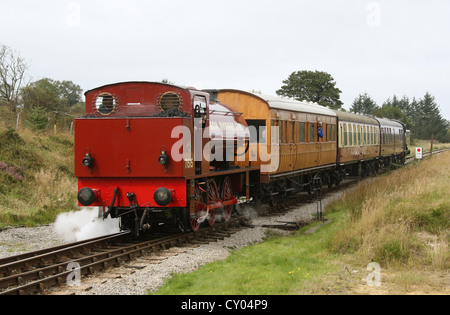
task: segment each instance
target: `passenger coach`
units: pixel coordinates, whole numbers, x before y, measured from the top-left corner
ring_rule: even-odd
[[[246,159],[251,161],[252,165],[261,166],[261,182],[264,196],[269,196],[272,203],[276,203],[277,199],[287,194],[312,189],[313,178],[319,175],[324,183],[331,185],[338,180],[335,170],[337,149],[337,114],[333,111],[314,103],[296,101],[292,99],[252,93],[238,90],[224,89],[222,90],[208,90],[212,98],[229,105],[237,111],[242,113],[249,127],[254,126],[258,131],[258,137],[252,142]],[[264,155],[266,151],[269,156]]]
[[[379,122],[375,119],[368,116],[339,111],[335,111],[338,117],[339,123],[339,137],[338,148],[337,165],[342,177],[348,174],[355,176],[361,175],[366,176],[379,170],[380,152],[380,129]]]

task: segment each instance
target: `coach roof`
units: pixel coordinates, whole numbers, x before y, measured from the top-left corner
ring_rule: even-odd
[[[378,121],[370,116],[357,114],[335,110],[340,121],[351,122],[353,122],[365,124],[379,125]]]
[[[336,117],[336,113],[332,110],[328,108],[315,103],[306,102],[306,101],[301,102],[294,99],[276,96],[262,94],[258,94],[239,90],[229,89],[224,89],[222,90],[209,90],[210,93],[228,93],[226,92],[234,93],[247,94],[260,99],[265,102],[270,109],[282,110],[299,112],[331,116]]]

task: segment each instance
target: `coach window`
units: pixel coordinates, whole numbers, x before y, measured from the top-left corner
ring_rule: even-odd
[[[295,122],[291,122],[290,124],[291,130],[290,134],[291,136],[290,143],[295,143]]]
[[[330,142],[331,141],[332,131],[331,133],[332,127],[331,123],[330,125],[329,123],[327,126],[327,139],[326,137],[327,142]]]
[[[344,133],[344,137],[343,135],[344,141],[344,146],[348,146],[348,129],[347,124],[344,124],[343,127],[344,131],[343,131]]]
[[[283,142],[284,136],[284,121],[280,121],[279,124],[280,131],[279,132],[280,140],[280,144],[285,143]]]
[[[305,123],[301,122],[299,128],[299,141],[300,143],[304,143],[305,141]]]
[[[370,144],[372,144],[373,146],[374,142],[374,129],[371,125],[370,130]]]
[[[289,143],[289,132],[288,134],[289,130],[288,130],[289,128],[289,123],[286,121],[284,121],[284,143]]]
[[[264,120],[248,120],[246,121],[248,125],[250,130],[252,143],[255,143],[255,139],[257,143],[261,143],[265,144],[266,142],[266,121]]]
[[[315,125],[314,123],[310,123],[310,141],[308,142],[315,142]]]
[[[353,146],[353,125],[349,124],[348,126],[349,130],[349,146]]]
[[[279,122],[275,120],[272,120],[271,125],[271,139],[272,143],[278,142],[280,138],[279,133],[280,133],[279,126]]]
[[[367,144],[367,140],[366,135],[367,135],[366,130],[366,126],[363,126],[363,142],[365,146]]]
[[[362,126],[358,126],[357,128],[358,134],[358,145],[361,146],[362,144]]]

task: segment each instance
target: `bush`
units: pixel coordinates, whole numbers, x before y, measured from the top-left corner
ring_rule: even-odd
[[[48,118],[46,113],[43,109],[39,108],[34,108],[28,115],[27,121],[27,125],[34,131],[43,130],[47,127],[48,122]]]

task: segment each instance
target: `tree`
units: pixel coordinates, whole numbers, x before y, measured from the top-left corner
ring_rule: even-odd
[[[435,98],[431,94],[427,92],[423,99],[420,100],[416,105],[416,112],[417,120],[415,126],[414,125],[415,136],[420,139],[430,139],[433,134],[434,138],[439,140],[445,138],[447,133],[448,127],[446,120],[441,115],[439,107],[435,101]]]
[[[59,87],[55,84],[53,80],[46,78],[39,80],[31,83],[27,86],[22,89],[22,99],[25,110],[31,110],[36,108],[40,108],[48,112],[57,110],[61,103],[59,92]]]
[[[19,104],[19,93],[25,78],[25,73],[29,67],[24,58],[20,57],[19,53],[4,45],[0,46],[0,103],[7,106],[15,113]]]
[[[411,120],[400,107],[396,107],[392,105],[388,104],[385,104],[381,107],[374,111],[373,115],[377,117],[384,118],[401,121],[402,122],[406,124],[406,129],[411,129],[412,127],[412,122]]]
[[[63,107],[67,107],[71,108],[80,102],[82,99],[81,95],[83,91],[79,85],[77,85],[71,81],[57,81],[47,78],[46,78],[30,83],[29,85],[22,89],[22,98],[25,109],[29,109],[39,107],[48,111],[54,111],[60,109]]]
[[[59,94],[60,97],[63,104],[61,104],[69,107],[72,107],[82,101],[82,93],[83,91],[80,86],[71,81],[55,81],[54,84],[58,86]]]
[[[37,131],[38,130],[44,130],[46,127],[48,123],[48,117],[44,110],[42,108],[38,107],[32,110],[29,114],[27,118],[27,123],[29,127],[33,130]]]
[[[409,114],[411,111],[411,105],[408,97],[404,95],[402,99],[399,99],[395,94],[392,99],[392,101],[389,97],[383,104],[383,106],[391,106],[395,108],[399,108],[407,114]]]
[[[315,102],[323,106],[327,106],[334,109],[340,109],[343,104],[340,98],[341,90],[336,87],[336,83],[333,77],[329,74],[325,72],[315,71],[298,71],[291,74],[287,80],[283,81],[283,86],[276,93],[281,96],[292,97],[299,101],[306,101]]]
[[[358,98],[355,99],[350,110],[350,111],[354,113],[372,115],[378,108],[378,106],[374,100],[366,93],[363,95],[360,94]]]

